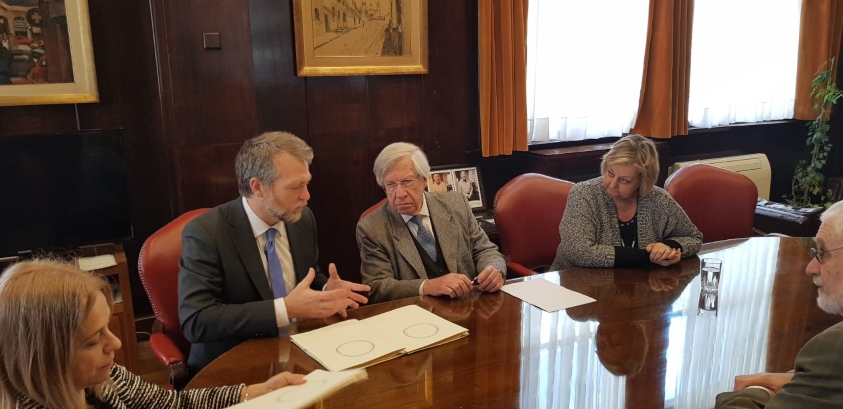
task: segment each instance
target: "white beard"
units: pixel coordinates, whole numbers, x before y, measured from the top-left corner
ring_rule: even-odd
[[[843,287],[838,287],[839,289],[833,294],[825,293],[826,289],[823,287],[818,293],[817,302],[820,309],[830,314],[843,315]],[[813,279],[815,285],[822,287],[822,279],[818,276]]]

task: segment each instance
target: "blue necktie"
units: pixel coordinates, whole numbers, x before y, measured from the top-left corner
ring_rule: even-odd
[[[278,231],[274,228],[271,228],[266,232],[267,242],[264,248],[264,251],[266,255],[268,272],[274,299],[286,297],[287,293],[281,263],[276,251],[274,240],[275,235]]]
[[[419,243],[433,261],[437,261],[437,253],[436,249],[435,240],[430,233],[422,223],[418,215],[412,217],[409,221],[418,227],[417,232],[416,238]]]

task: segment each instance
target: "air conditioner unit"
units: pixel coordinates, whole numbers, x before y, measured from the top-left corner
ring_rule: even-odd
[[[703,163],[740,173],[748,177],[754,182],[757,187],[759,197],[769,199],[771,180],[771,166],[765,154],[752,154],[750,155],[745,155],[715,158],[703,160],[681,162],[677,162],[669,168],[669,175],[676,171],[682,167],[694,163]]]

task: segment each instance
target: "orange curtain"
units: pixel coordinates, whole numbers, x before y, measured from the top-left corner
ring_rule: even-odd
[[[528,137],[526,105],[526,48],[528,0],[478,0],[479,19],[478,24],[481,146],[483,156],[511,155],[513,151],[528,151]]]
[[[794,110],[795,119],[811,120],[816,119],[818,112],[813,109],[814,102],[810,97],[812,80],[821,67],[832,57],[837,57],[835,61],[835,73],[840,63],[841,38],[843,38],[843,5],[840,0],[803,0],[802,4],[795,101]]]
[[[693,16],[693,0],[650,0],[649,18],[642,84],[639,102],[639,111],[636,123],[630,132],[657,138],[669,138],[675,135],[686,135],[688,131],[688,112],[691,48],[691,39]]]

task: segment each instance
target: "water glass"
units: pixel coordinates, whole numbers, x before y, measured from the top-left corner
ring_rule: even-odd
[[[718,291],[720,278],[721,268],[722,263],[721,260],[712,258],[704,258],[701,262],[700,274],[701,280],[701,288],[703,293],[715,293]]]

